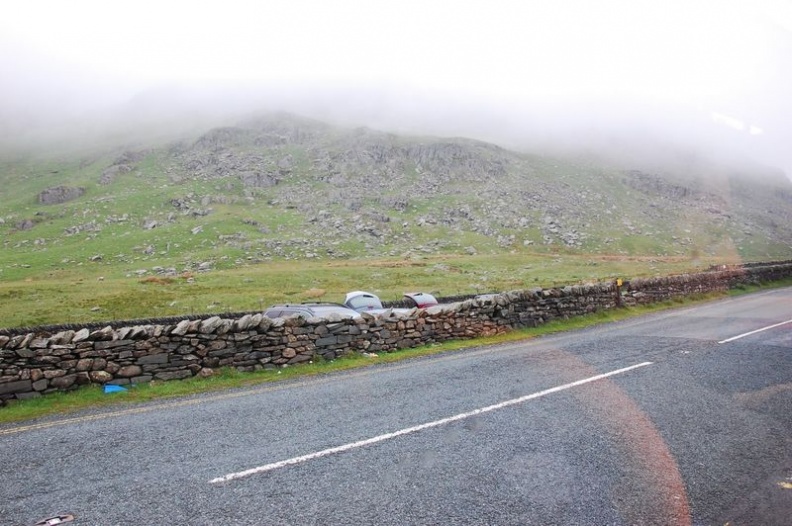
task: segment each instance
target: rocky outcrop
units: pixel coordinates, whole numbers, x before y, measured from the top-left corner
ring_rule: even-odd
[[[118,176],[131,172],[135,169],[135,165],[147,156],[151,150],[129,151],[124,152],[114,161],[112,165],[104,169],[98,182],[103,185],[111,184]]]
[[[657,166],[612,165],[592,157],[533,155],[463,138],[407,137],[364,128],[344,129],[292,116],[274,115],[208,131],[198,138],[149,151],[125,151],[100,173],[99,182],[108,185],[120,177],[134,184],[98,188],[77,207],[63,207],[60,217],[31,216],[20,209],[4,212],[6,224],[1,230],[57,232],[35,226],[47,220],[71,235],[87,232],[86,239],[101,241],[117,229],[101,228],[123,220],[131,230],[158,227],[157,235],[169,258],[179,259],[191,244],[170,236],[185,230],[219,253],[228,248],[242,251],[234,264],[258,263],[271,259],[403,257],[449,253],[502,253],[532,246],[543,252],[568,249],[581,253],[676,257],[741,256],[745,259],[783,257],[792,243],[792,186],[786,178],[769,182],[760,169],[697,164],[686,172],[665,173]],[[44,244],[61,260],[71,257],[54,237],[37,239],[23,234],[11,251]],[[140,204],[141,192],[149,198],[148,178],[157,182],[156,200],[144,211]],[[121,251],[134,252],[136,247],[123,245],[136,236],[117,237]],[[224,234],[207,239],[221,220]],[[230,236],[226,225],[236,222],[239,231]],[[138,163],[147,156],[146,169],[138,171]],[[44,198],[59,202],[68,192],[61,195]]]
[[[129,172],[133,169],[130,165],[122,164],[120,165],[113,165],[103,170],[99,180],[99,184],[106,185],[111,184],[118,176]]]
[[[85,188],[79,187],[57,186],[55,187],[48,188],[38,194],[37,199],[39,203],[48,205],[64,203],[81,197],[85,192]]]
[[[711,213],[720,214],[727,208],[727,203],[722,197],[714,193],[701,190],[692,182],[685,184],[674,183],[657,174],[649,173],[638,170],[627,170],[624,182],[630,187],[637,190],[658,201],[685,202]]]

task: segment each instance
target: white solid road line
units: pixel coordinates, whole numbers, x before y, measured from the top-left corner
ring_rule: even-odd
[[[755,330],[732,337],[718,342],[719,344],[723,344],[757,333],[777,327],[787,324],[792,323],[792,320],[788,320],[783,322],[772,325]]]
[[[216,484],[242,478],[292,465],[298,464],[330,455],[373,444],[394,438],[468,418],[474,416],[531,400],[630,371],[634,369],[650,365],[654,362],[645,362],[555,387],[517,398],[438,420],[384,434],[371,438],[334,447],[309,454],[285,460],[230,474],[210,480],[209,484]]]

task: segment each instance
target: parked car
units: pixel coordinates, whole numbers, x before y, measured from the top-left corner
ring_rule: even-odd
[[[344,305],[358,312],[367,312],[375,314],[389,310],[384,307],[380,299],[375,294],[363,291],[348,292],[345,298]],[[405,297],[417,307],[423,308],[438,304],[437,300],[431,294],[418,292],[419,293],[405,293]],[[396,313],[404,313],[409,312],[412,308],[393,308],[392,311]]]
[[[405,293],[404,297],[409,299],[414,302],[416,307],[421,308],[425,308],[433,306],[438,305],[438,301],[432,294],[421,292],[415,292],[413,293]]]
[[[335,303],[301,303],[299,304],[280,304],[269,307],[263,314],[270,318],[285,317],[296,315],[306,319],[313,317],[329,318],[332,315],[337,315],[343,318],[358,318],[360,314],[356,311],[343,305]]]
[[[346,294],[343,305],[357,312],[365,312],[377,313],[386,310],[383,306],[381,300],[374,294],[363,291],[353,291]]]

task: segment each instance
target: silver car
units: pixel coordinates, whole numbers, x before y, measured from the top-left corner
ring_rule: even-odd
[[[388,309],[384,307],[380,299],[375,294],[363,291],[354,291],[346,294],[344,305],[358,312],[368,312],[372,314],[378,314],[389,310],[398,314],[410,312],[413,308],[396,308]],[[406,293],[404,296],[417,307],[423,308],[439,304],[432,294],[420,293]]]
[[[388,309],[383,308],[381,300],[374,294],[363,291],[354,291],[346,294],[344,305],[345,306],[357,312],[381,313]]]
[[[270,318],[287,317],[295,315],[306,319],[314,317],[319,318],[328,318],[336,315],[342,318],[359,318],[360,316],[358,312],[340,304],[334,303],[301,303],[299,304],[285,304],[273,305],[264,312],[264,315]]]

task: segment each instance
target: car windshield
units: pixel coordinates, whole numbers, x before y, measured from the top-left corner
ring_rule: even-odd
[[[362,294],[349,298],[346,303],[349,307],[357,311],[372,310],[376,310],[383,309],[383,306],[380,300],[375,296],[367,294]]]

